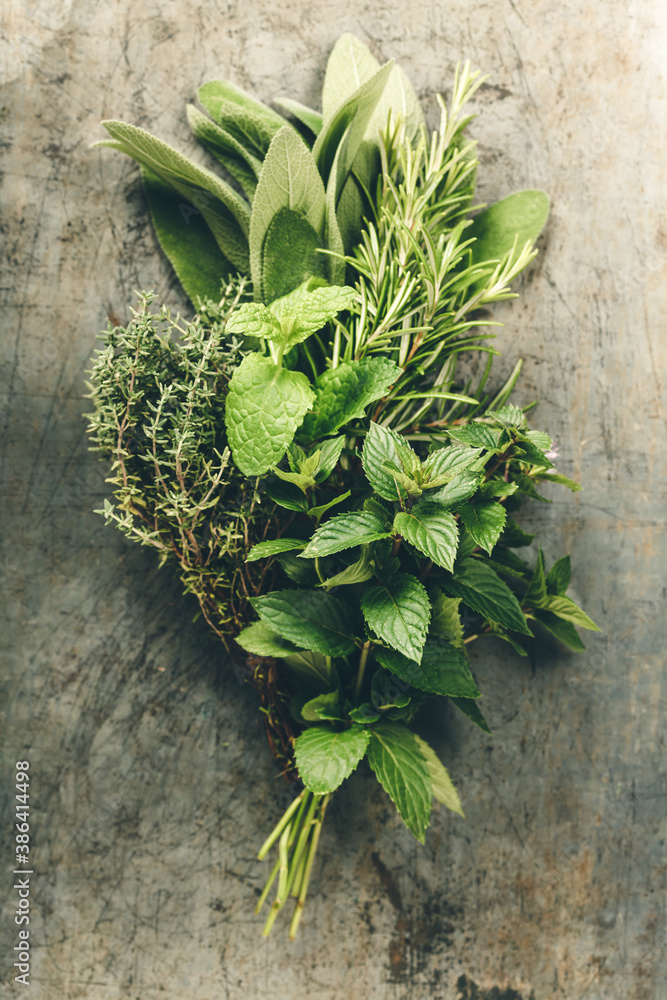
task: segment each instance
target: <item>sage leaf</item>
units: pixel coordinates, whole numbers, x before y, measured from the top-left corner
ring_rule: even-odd
[[[467,238],[474,237],[476,242],[471,245],[472,261],[476,264],[491,260],[500,261],[510,253],[515,243],[520,250],[528,240],[534,244],[545,224],[548,216],[550,204],[548,195],[542,190],[524,190],[508,196],[481,212],[473,221],[466,233]]]
[[[370,629],[382,640],[394,649],[402,653],[411,660],[420,662],[430,620],[431,610],[427,592],[421,583],[411,574],[398,573],[392,576],[389,580],[366,589],[361,598],[361,610]]]
[[[209,152],[214,156],[241,187],[247,199],[252,201],[261,169],[262,162],[245,148],[236,138],[207,116],[203,114],[193,105],[187,105],[187,116],[192,131]]]
[[[381,721],[369,730],[368,761],[378,780],[396,806],[407,827],[422,844],[431,813],[433,789],[426,761],[413,733],[401,723]]]
[[[225,411],[226,428],[234,462],[244,475],[262,475],[279,462],[314,398],[307,376],[281,368],[268,358],[253,353],[245,357],[230,379]]]
[[[498,541],[505,525],[506,519],[506,510],[501,504],[495,501],[488,502],[466,503],[459,507],[458,513],[467,530],[478,546],[486,550],[490,554]]]
[[[296,740],[294,745],[295,757],[299,775],[307,789],[316,794],[324,794],[332,792],[352,773],[366,753],[370,737],[370,731],[354,723],[349,729],[337,732],[329,726],[315,726],[306,730]]]
[[[433,792],[433,797],[452,811],[464,817],[459,795],[446,769],[431,746],[417,735],[413,734],[419,748],[426,761]]]
[[[308,107],[293,99],[285,97],[273,98],[273,102],[290,114],[308,128],[313,135],[317,136],[321,130],[323,118],[322,114]]]
[[[251,602],[261,619],[283,637],[301,647],[330,656],[343,656],[352,652],[355,644],[351,629],[353,618],[351,609],[338,598],[319,590],[284,590],[253,598]]]
[[[374,357],[356,361],[343,363],[319,376],[315,384],[315,399],[311,413],[305,418],[301,432],[305,438],[315,440],[336,431],[353,420],[364,416],[368,406],[385,395],[401,374],[401,370],[390,358]]]
[[[547,591],[546,580],[544,570],[544,557],[541,548],[538,553],[535,570],[534,571],[522,603],[533,608],[544,607],[547,601]]]
[[[366,511],[358,511],[339,515],[330,519],[315,532],[306,548],[301,554],[301,558],[315,558],[330,555],[363,544],[392,536],[385,531],[383,522],[375,515]]]
[[[458,527],[454,516],[436,501],[423,501],[414,505],[409,511],[396,513],[393,529],[412,545],[438,565],[452,572],[456,557],[458,541]]]
[[[197,94],[198,100],[219,126],[234,136],[238,142],[261,161],[267,153],[270,143],[276,132],[286,124],[281,116],[237,86],[225,80],[214,80],[208,82],[198,89]]]
[[[527,622],[514,594],[492,569],[481,560],[473,558],[466,558],[457,565],[454,579],[442,583],[442,587],[449,596],[460,597],[466,605],[484,617],[505,627],[526,635],[531,635]]]
[[[424,646],[421,662],[417,663],[395,650],[378,647],[375,651],[377,659],[383,667],[417,689],[439,695],[453,697],[478,698],[480,693],[470,671],[465,653],[439,636],[429,635]]]

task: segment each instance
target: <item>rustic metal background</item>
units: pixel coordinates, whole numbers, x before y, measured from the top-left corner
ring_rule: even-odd
[[[5,143],[2,380],[2,795],[10,802],[13,761],[31,760],[34,875],[32,996],[37,1000],[130,1000],[244,998],[411,1000],[665,1000],[665,963],[664,532],[665,211],[667,14],[661,0],[501,0],[285,1],[226,0],[9,0],[2,13]],[[521,299],[503,308],[501,373],[520,355],[527,359],[519,399],[541,398],[534,423],[556,434],[562,471],[584,482],[584,492],[528,509],[523,524],[540,531],[548,558],[571,551],[576,595],[605,630],[577,657],[546,643],[523,661],[491,642],[479,643],[473,657],[494,739],[444,710],[427,723],[463,795],[466,821],[437,810],[424,848],[414,842],[365,768],[336,796],[327,820],[301,937],[288,945],[280,925],[267,942],[251,910],[266,869],[254,860],[255,847],[279,815],[284,790],[274,773],[257,720],[254,701],[169,574],[93,514],[105,494],[105,469],[87,452],[83,421],[86,366],[106,317],[126,319],[135,289],[148,288],[183,308],[170,268],[157,251],[133,164],[111,151],[88,150],[104,117],[126,118],[189,150],[185,106],[201,82],[223,74],[266,101],[281,93],[316,102],[328,53],[341,31],[358,33],[380,58],[394,56],[406,68],[435,122],[435,92],[448,89],[456,61],[468,58],[491,76],[477,99],[481,197],[491,200],[524,186],[549,190],[554,207],[539,259],[523,282]],[[14,932],[9,817],[3,810],[2,998],[21,995],[9,972]]]

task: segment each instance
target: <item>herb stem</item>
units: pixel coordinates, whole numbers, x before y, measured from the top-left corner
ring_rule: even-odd
[[[371,645],[371,641],[367,641],[362,647],[359,662],[355,686],[354,693],[354,699],[355,703],[358,703],[362,688],[366,663]]]
[[[294,940],[297,932],[304,906],[313,864],[318,844],[325,812],[330,798],[330,793],[322,798],[318,817],[315,821],[311,842],[303,875],[303,881],[300,889],[299,896],[290,926],[289,935],[290,940]]]
[[[263,860],[271,847],[280,836],[288,822],[303,800],[305,792],[301,792],[292,802],[258,852],[258,860]]]

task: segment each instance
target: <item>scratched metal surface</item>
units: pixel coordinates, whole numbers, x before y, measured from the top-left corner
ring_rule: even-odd
[[[5,148],[2,378],[2,795],[9,795],[13,760],[31,760],[34,859],[32,996],[37,1000],[133,1000],[277,997],[478,1000],[665,1000],[665,960],[664,545],[665,200],[667,15],[660,1],[533,0],[397,0],[385,3],[126,0],[36,0],[6,5],[2,14]],[[189,142],[183,107],[203,80],[223,74],[265,100],[282,92],[315,102],[327,54],[343,30],[355,31],[381,56],[398,58],[435,115],[434,92],[448,87],[456,60],[468,58],[491,75],[476,104],[482,197],[493,199],[525,185],[548,188],[554,207],[539,260],[522,285],[522,298],[502,310],[505,372],[519,354],[526,359],[520,401],[541,398],[535,424],[556,434],[561,470],[582,480],[585,492],[527,510],[523,523],[540,531],[548,557],[571,551],[576,594],[604,630],[578,658],[541,644],[526,662],[489,643],[474,650],[474,664],[495,736],[492,740],[443,710],[429,725],[464,799],[466,821],[437,810],[424,848],[411,838],[369,773],[362,769],[333,800],[300,939],[289,946],[279,929],[265,942],[252,909],[264,870],[252,852],[280,811],[281,795],[257,721],[254,702],[169,575],[92,513],[104,495],[104,470],[87,451],[82,422],[84,371],[106,316],[126,317],[136,288],[153,287],[172,304],[182,303],[168,266],[157,253],[133,165],[110,151],[88,151],[102,117],[127,118],[186,148]],[[20,995],[8,972],[14,937],[10,893],[2,889],[2,997]],[[4,886],[10,886],[9,823],[2,820]]]

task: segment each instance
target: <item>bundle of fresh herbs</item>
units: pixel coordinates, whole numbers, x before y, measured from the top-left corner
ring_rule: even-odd
[[[416,838],[423,842],[434,799],[462,815],[459,796],[436,753],[411,727],[426,701],[443,696],[488,733],[466,651],[471,641],[495,635],[523,656],[538,624],[575,651],[584,648],[575,627],[597,627],[566,594],[570,578],[569,556],[546,568],[541,549],[533,566],[516,553],[534,540],[513,519],[525,497],[539,500],[542,482],[579,487],[555,471],[550,435],[528,427],[525,411],[508,401],[522,364],[495,393],[486,390],[492,363],[487,305],[511,297],[510,284],[535,256],[534,243],[548,215],[548,198],[540,191],[520,191],[485,209],[473,204],[477,164],[464,107],[483,80],[466,66],[457,70],[449,104],[440,100],[440,126],[429,132],[407,76],[391,62],[381,67],[361,42],[347,34],[338,41],[327,64],[320,113],[289,99],[278,101],[289,121],[224,80],[205,84],[187,113],[194,133],[228,176],[199,165],[141,129],[118,121],[104,122],[111,139],[102,142],[138,161],[157,237],[197,311],[190,321],[151,309],[152,296],[144,293],[128,327],[109,327],[92,369],[90,429],[95,448],[112,464],[113,499],[105,502],[106,519],[177,566],[185,589],[197,597],[206,620],[227,646],[246,651],[249,675],[259,692],[270,745],[287,780],[296,783],[292,802],[260,850],[261,859],[274,847],[278,855],[256,909],[278,881],[265,934],[288,899],[296,899],[289,936],[298,929],[327,802],[364,757]],[[488,358],[477,381],[461,377],[458,358],[474,350]]]

